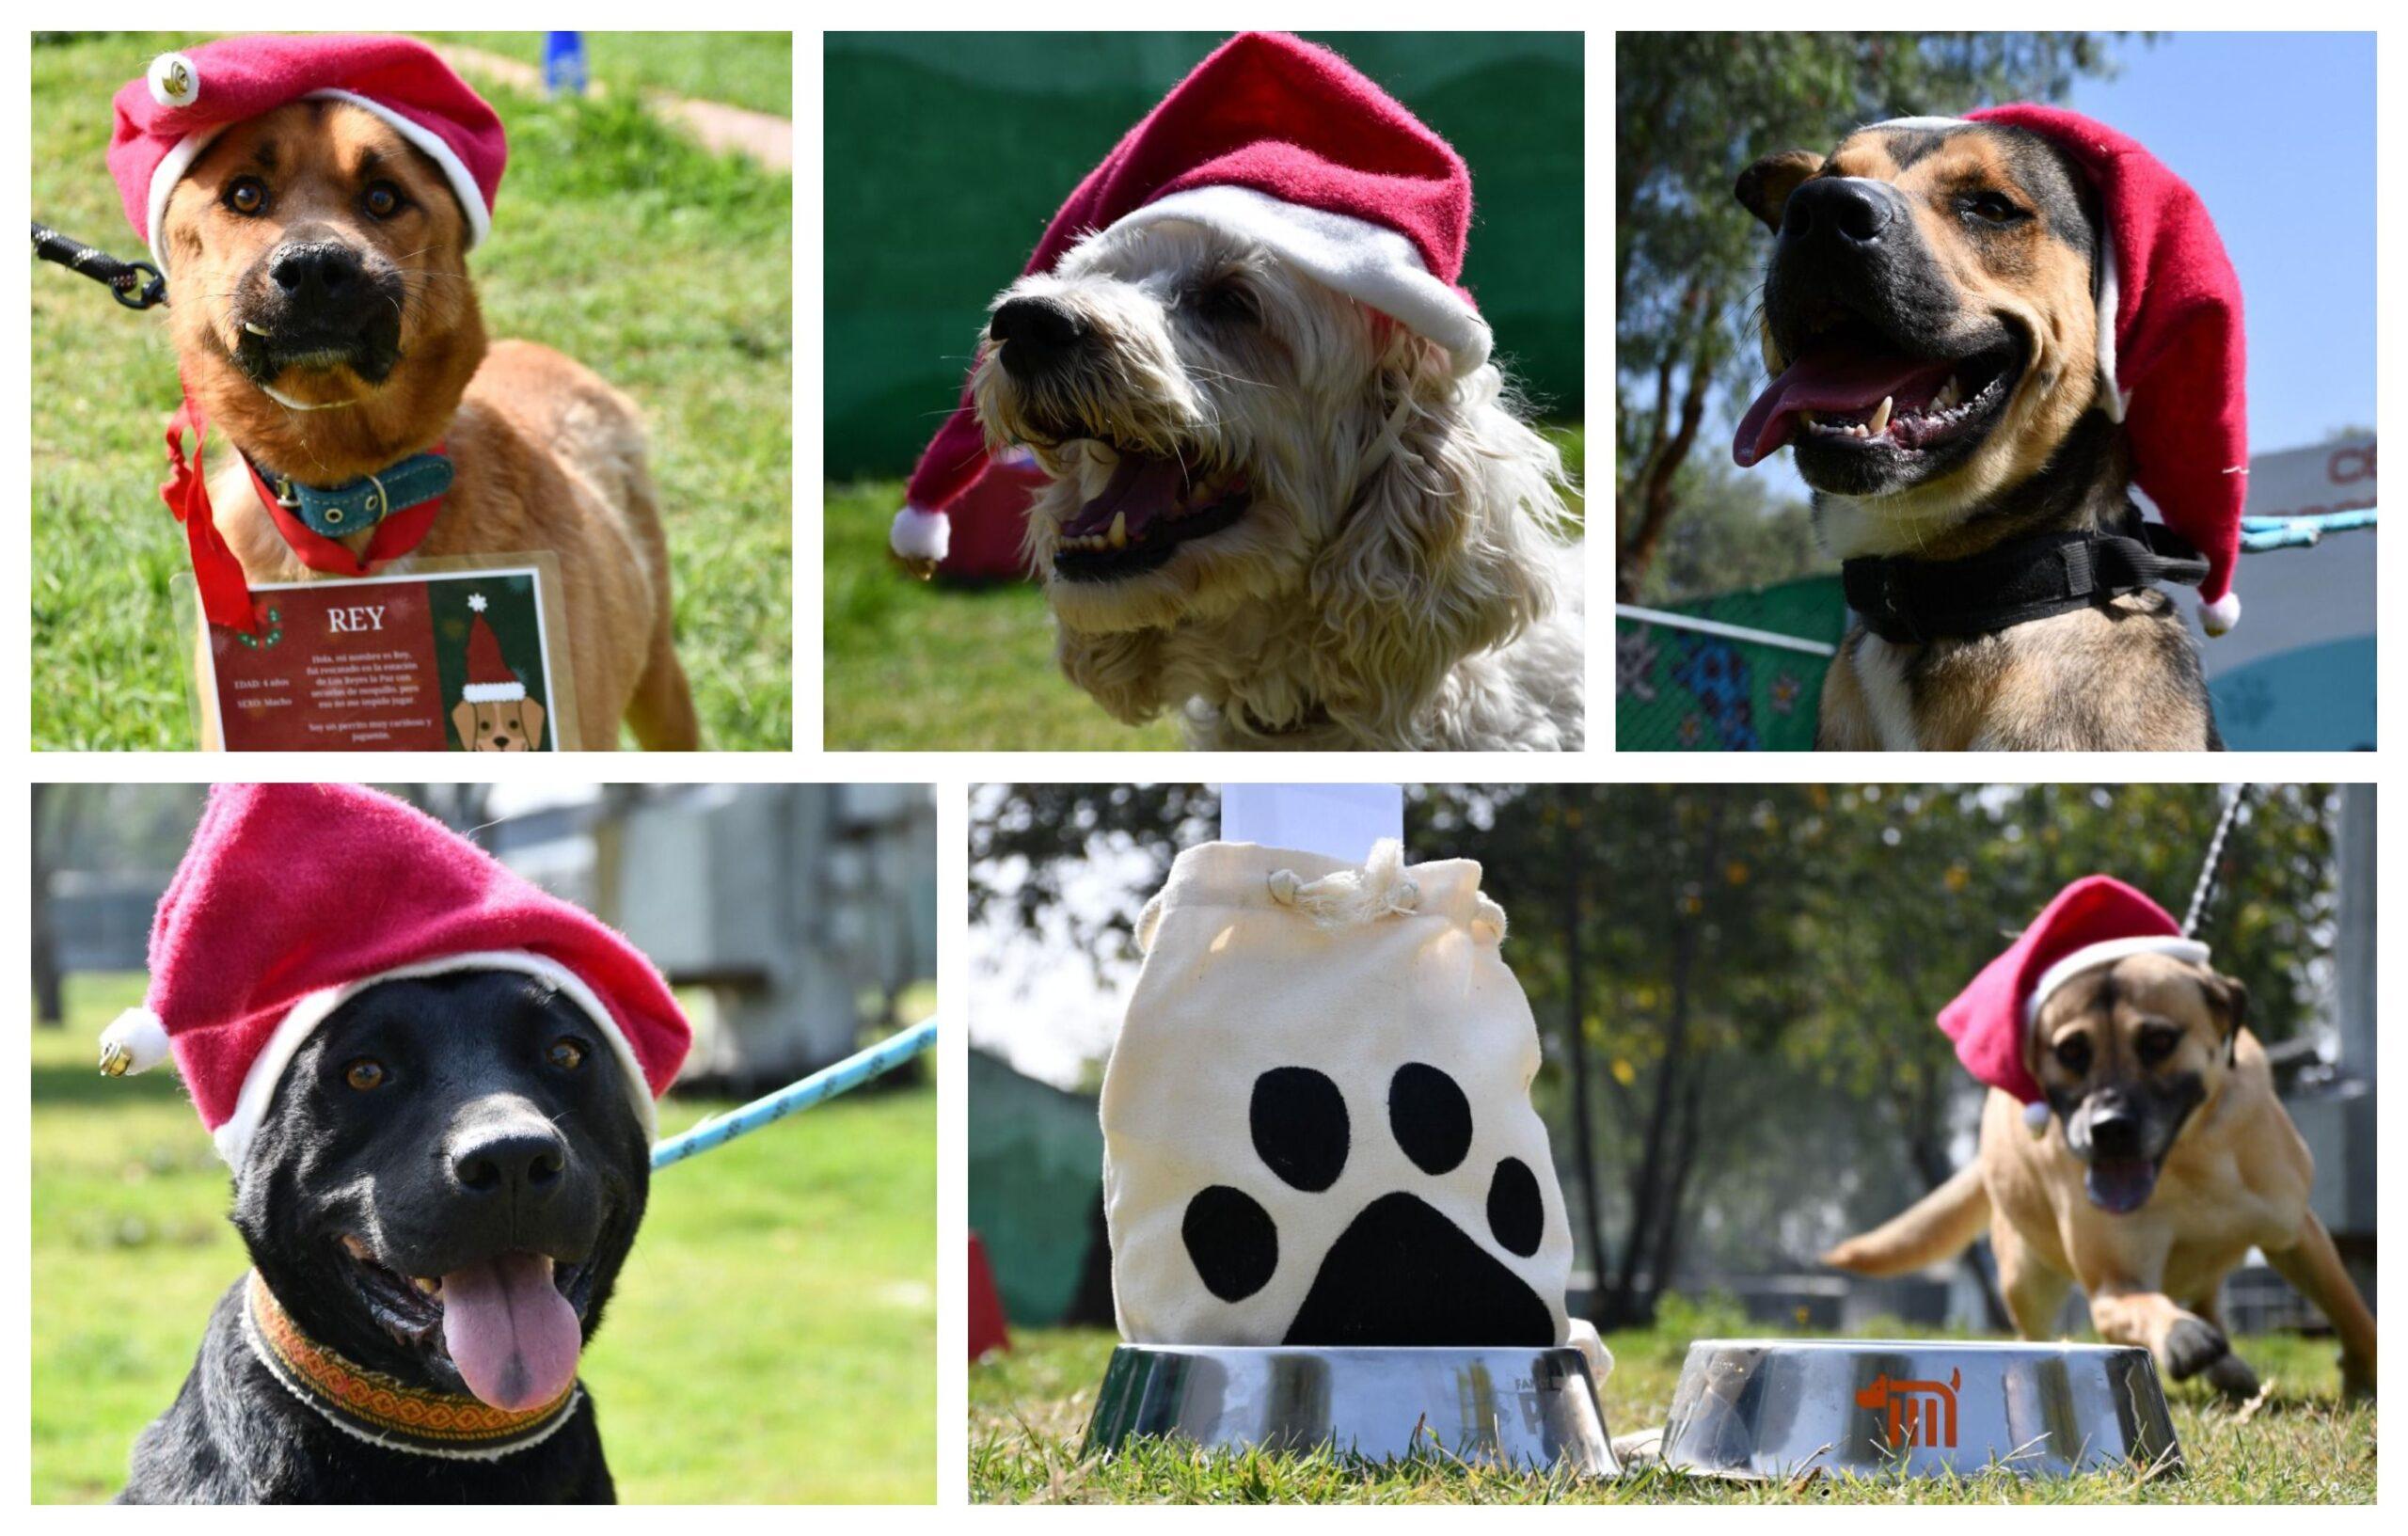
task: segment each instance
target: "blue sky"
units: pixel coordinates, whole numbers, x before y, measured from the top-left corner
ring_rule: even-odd
[[[2307,444],[2344,425],[2375,425],[2375,41],[2371,33],[2167,34],[2152,44],[2129,37],[2117,46],[2122,69],[2114,80],[2079,80],[2066,103],[2144,142],[2198,191],[2216,222],[2241,277],[2246,314],[2250,439],[2253,454]],[[1766,466],[1789,495],[1806,496],[1784,454]],[[1900,103],[1937,111],[1973,103]]]

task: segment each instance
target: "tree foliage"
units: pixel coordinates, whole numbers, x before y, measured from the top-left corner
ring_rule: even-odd
[[[1764,231],[1732,197],[1738,172],[1766,153],[1797,148],[1826,150],[1854,126],[1903,115],[1951,115],[1999,100],[2061,98],[2077,76],[2111,71],[2113,40],[2090,33],[1903,33],[1730,32],[1621,33],[1617,44],[1616,235],[1617,410],[1616,505],[1620,587],[1625,598],[1638,592],[1674,516],[1686,505],[1677,478],[1722,400],[1744,399],[1762,372],[1748,330],[1765,253]]]

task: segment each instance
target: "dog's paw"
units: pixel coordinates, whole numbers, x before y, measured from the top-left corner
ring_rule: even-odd
[[[2245,1403],[2258,1396],[2261,1385],[2256,1373],[2238,1354],[2231,1353],[2227,1352],[2206,1369],[2204,1375],[2207,1382],[2223,1397],[2235,1403]]]
[[[2220,1330],[2197,1317],[2186,1315],[2178,1319],[2167,1331],[2162,1347],[2163,1362],[2169,1374],[2176,1380],[2186,1380],[2230,1356],[2230,1343]]]
[[[2376,1370],[2372,1358],[2357,1358],[2344,1353],[2340,1359],[2342,1401],[2349,1403],[2375,1401],[2376,1396]]]
[[[1528,1285],[1438,1209],[1401,1189],[1366,1203],[1329,1247],[1284,1338],[1290,1345],[1548,1345],[1556,1335],[1551,1312]],[[1290,1188],[1317,1196],[1337,1184],[1353,1151],[1353,1131],[1343,1097],[1334,1081],[1314,1069],[1290,1067],[1268,1070],[1256,1080],[1248,1117],[1253,1147],[1264,1164]],[[1215,1184],[1192,1197],[1182,1222],[1182,1242],[1206,1290],[1225,1302],[1241,1302],[1266,1287],[1279,1267],[1277,1225],[1259,1202],[1235,1187]],[[1396,1070],[1386,1099],[1386,1132],[1416,1168],[1434,1179],[1455,1171],[1469,1154],[1474,1130],[1470,1104],[1454,1080],[1434,1067],[1414,1062]],[[1526,1258],[1538,1253],[1545,1224],[1545,1203],[1537,1175],[1519,1159],[1505,1157],[1490,1172],[1485,1205],[1487,1234],[1503,1251]]]

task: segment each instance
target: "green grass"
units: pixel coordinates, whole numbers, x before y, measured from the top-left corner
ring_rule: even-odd
[[[934,1093],[926,1085],[853,1094],[656,1176],[646,1222],[580,1375],[594,1396],[621,1499],[631,1502],[927,1502],[935,1493]],[[32,1031],[32,1496],[38,1503],[103,1499],[122,1483],[134,1436],[170,1402],[192,1364],[208,1309],[246,1263],[227,1216],[229,1183],[198,1120],[167,1071],[108,1082],[91,1069],[100,1025],[139,997],[139,976],[74,977],[66,1029]],[[664,1135],[728,1105],[673,1096],[663,1106]]]
[[[1123,726],[1063,676],[1054,658],[1054,628],[1042,596],[1032,583],[969,587],[912,581],[888,554],[888,526],[904,495],[901,481],[863,481],[825,486],[824,743],[829,750],[1178,750],[1186,744],[1177,720],[1166,714],[1137,727]],[[1576,477],[1582,467],[1584,435],[1577,425],[1550,428]]]
[[[1208,1453],[1177,1443],[1147,1441],[1110,1460],[1083,1458],[1082,1438],[1115,1337],[1096,1330],[1023,1330],[1013,1335],[1014,1349],[970,1370],[970,1497],[984,1502],[1350,1503],[1998,1503],[2002,1502],[2210,1503],[2372,1502],[2376,1492],[2375,1409],[2337,1406],[2337,1376],[2329,1341],[2286,1337],[2244,1338],[2238,1348],[2274,1386],[2266,1404],[2246,1422],[2195,1385],[2170,1392],[2177,1433],[2189,1464],[2187,1476],[2152,1479],[2111,1472],[2048,1483],[1998,1471],[1947,1481],[1831,1477],[1763,1484],[1725,1482],[1656,1469],[1609,1482],[1469,1466],[1438,1454],[1375,1466],[1330,1454]],[[1663,1423],[1689,1339],[1718,1334],[1762,1332],[1734,1312],[1675,1307],[1656,1329],[1608,1337],[1617,1366],[1604,1391],[1608,1429],[1618,1434]]]
[[[471,257],[491,334],[537,340],[578,358],[634,397],[644,409],[673,559],[678,637],[708,749],[784,750],[791,745],[791,182],[734,156],[711,156],[650,116],[632,96],[556,103],[492,89],[513,149],[489,243]],[[32,657],[34,744],[43,749],[157,750],[189,747],[185,648],[174,633],[166,584],[187,562],[182,533],[159,501],[162,425],[178,394],[163,310],[140,315],[117,308],[98,286],[45,263],[32,276]],[[185,38],[106,35],[40,44],[32,49],[33,209],[42,220],[123,257],[139,254],[103,163],[111,92],[154,54]]]
[[[589,79],[612,90],[668,93],[683,97],[721,103],[784,118],[792,111],[792,35],[785,33],[710,32],[706,33],[585,33]],[[470,47],[541,68],[546,33],[523,32],[441,32],[422,34],[431,40]]]

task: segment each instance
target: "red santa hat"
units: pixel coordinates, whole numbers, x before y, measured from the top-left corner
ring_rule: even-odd
[[[1469,172],[1450,146],[1336,54],[1283,34],[1247,33],[1232,38],[1197,66],[1085,177],[1051,221],[1022,275],[1047,273],[1076,245],[1097,231],[1171,220],[1198,224],[1259,243],[1311,277],[1447,348],[1456,373],[1469,373],[1488,358],[1492,337],[1460,278],[1471,214]],[[915,560],[942,560],[948,545],[947,511],[988,469],[986,443],[966,386],[958,404],[918,462],[890,536],[895,552]]]
[[[344,1003],[374,983],[483,969],[520,973],[547,982],[589,1019],[615,1055],[640,1121],[652,1133],[655,1098],[668,1088],[689,1049],[691,1029],[660,975],[634,946],[584,911],[541,891],[434,819],[387,795],[351,784],[230,784],[216,786],[153,921],[145,1006],[123,1013],[102,1035],[104,1071],[146,1070],[173,1053],[182,1081],[224,1159],[239,1171],[286,1068],[312,1032]]]
[[[1996,958],[1938,1016],[1939,1028],[1954,1041],[1959,1060],[1976,1079],[2030,1105],[2041,1101],[2041,1089],[2030,1070],[2026,1055],[2030,1026],[2048,996],[2083,972],[2140,953],[2162,953],[2198,965],[2208,962],[2209,946],[2183,936],[2179,924],[2147,896],[2114,878],[2090,875],[2062,890],[2004,953]]]
[[[467,649],[467,680],[462,692],[462,701],[472,704],[518,702],[528,697],[525,684],[506,664],[498,639],[484,616],[487,601],[482,594],[471,594],[467,600],[471,612],[469,635]]]
[[[155,57],[143,76],[124,84],[115,96],[115,130],[106,161],[119,187],[125,213],[164,273],[167,266],[158,230],[173,188],[217,135],[229,127],[304,98],[344,102],[375,115],[433,161],[440,168],[467,216],[470,246],[484,238],[507,156],[505,133],[492,109],[426,44],[398,36],[268,35],[229,39]]]
[[[2099,366],[2109,414],[2124,424],[2136,481],[2168,524],[2206,556],[2210,569],[2200,590],[2202,625],[2210,634],[2221,634],[2237,623],[2241,605],[2232,591],[2247,483],[2244,336],[2240,281],[2206,207],[2193,188],[2139,143],[2115,130],[2064,108],[2013,103],[1971,112],[1968,119],[2024,129],[2047,138],[2084,170],[2099,198],[2107,228],[2099,274]]]

